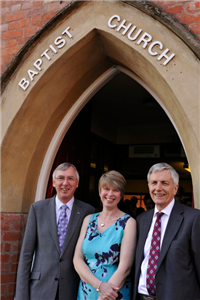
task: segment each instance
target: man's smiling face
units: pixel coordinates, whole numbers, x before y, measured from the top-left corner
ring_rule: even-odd
[[[165,208],[173,199],[177,191],[178,187],[178,185],[174,186],[171,176],[170,172],[166,170],[161,170],[163,171],[158,171],[151,174],[149,180],[148,186],[151,197],[158,209],[159,210],[161,210]]]
[[[75,171],[73,167],[70,167],[63,171],[61,170],[57,170],[55,177],[55,178],[53,181],[53,186],[55,187],[59,200],[63,202],[63,203],[67,203],[73,197],[77,187],[78,187],[79,182],[77,179]]]

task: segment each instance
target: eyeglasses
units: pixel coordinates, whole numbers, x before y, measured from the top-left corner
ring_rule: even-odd
[[[60,182],[64,182],[66,180],[71,183],[75,182],[77,179],[73,177],[69,176],[70,177],[59,176],[58,177],[54,178]]]

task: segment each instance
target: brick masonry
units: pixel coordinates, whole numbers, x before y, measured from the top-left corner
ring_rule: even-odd
[[[1,213],[1,300],[13,300],[14,296],[16,276],[17,269],[21,245],[25,229],[27,218],[27,214],[23,214],[19,213],[16,214],[12,213]]]
[[[72,1],[48,0],[43,0],[39,1],[35,0],[0,0],[1,10],[1,74],[5,71],[7,66],[19,51],[24,44],[53,17],[63,8]],[[172,15],[176,18],[200,39],[200,1],[174,0],[167,0],[163,1],[159,0],[152,0],[151,2],[161,8],[166,12]]]
[[[7,66],[27,41],[64,7],[72,1],[62,1],[44,0],[40,1],[34,0],[0,0],[1,10],[1,74],[5,71]],[[1,228],[2,232],[1,237],[1,300],[13,300],[14,293],[17,267],[21,245],[27,219],[27,214],[1,213]],[[200,39],[200,1],[173,0],[157,1],[152,0],[151,2],[176,18],[183,24]]]

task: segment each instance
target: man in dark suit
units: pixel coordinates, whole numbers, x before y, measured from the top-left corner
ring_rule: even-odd
[[[138,240],[135,259],[135,274],[132,300],[145,300],[149,299],[166,300],[200,300],[200,210],[190,208],[174,200],[178,188],[179,176],[175,170],[169,165],[165,163],[159,163],[151,167],[147,176],[150,194],[155,204],[155,208],[142,213],[137,219],[138,233]]]
[[[58,166],[53,173],[53,184],[58,194],[52,198],[39,201],[31,205],[19,261],[17,277],[15,300],[76,300],[78,291],[79,277],[74,268],[73,263],[73,259],[74,251],[84,217],[89,214],[95,212],[92,206],[74,198],[74,194],[79,182],[79,175],[77,169],[71,164],[65,163]],[[59,225],[61,231],[58,232]]]

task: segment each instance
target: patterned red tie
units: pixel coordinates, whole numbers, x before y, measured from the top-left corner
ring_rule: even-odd
[[[157,218],[155,222],[152,236],[151,243],[149,258],[149,260],[147,270],[147,274],[146,281],[147,289],[150,295],[156,295],[155,275],[157,267],[160,251],[161,228],[161,220],[160,220],[163,214],[164,213],[157,212]]]

